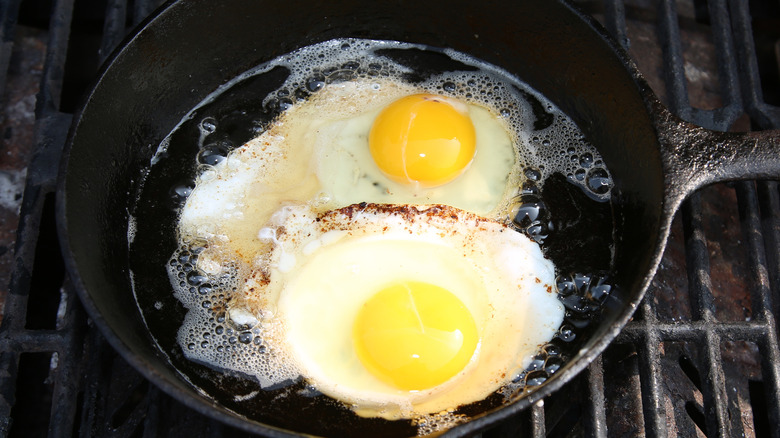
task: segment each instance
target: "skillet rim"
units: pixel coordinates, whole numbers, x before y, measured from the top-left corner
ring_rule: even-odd
[[[288,431],[244,417],[214,402],[209,403],[207,396],[195,396],[196,388],[190,392],[172,383],[145,358],[133,352],[98,309],[86,287],[79,272],[69,241],[68,224],[66,208],[67,200],[65,185],[73,142],[78,127],[96,89],[100,86],[104,76],[116,60],[151,23],[169,13],[174,13],[173,8],[185,2],[174,0],[168,0],[140,23],[123,40],[103,63],[88,93],[84,96],[75,113],[65,144],[57,178],[56,206],[57,230],[64,261],[74,287],[89,316],[99,328],[101,333],[115,350],[142,375],[178,401],[204,415],[245,431],[276,437],[301,436],[301,433]],[[679,202],[667,197],[667,187],[663,189],[660,226],[657,241],[653,244],[654,254],[650,261],[651,270],[646,272],[641,281],[641,287],[632,300],[624,302],[621,310],[604,334],[594,341],[592,347],[571,359],[563,370],[552,377],[542,386],[512,403],[496,408],[443,433],[448,436],[460,436],[481,431],[525,409],[556,391],[578,375],[598,357],[623,329],[644,297],[663,254],[669,232],[670,217],[669,212],[673,214]],[[605,43],[627,73],[638,90],[653,128],[658,136],[657,119],[652,110],[658,101],[648,84],[626,51],[608,33],[600,23],[567,0],[555,0],[568,9],[594,33],[593,38]],[[179,377],[186,383],[187,378],[174,368]],[[231,415],[218,415],[227,412]]]

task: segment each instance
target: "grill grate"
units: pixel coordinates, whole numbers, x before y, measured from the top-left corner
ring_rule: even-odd
[[[633,319],[607,351],[564,389],[481,435],[487,438],[509,436],[757,436],[780,437],[780,358],[776,317],[780,314],[780,193],[777,182],[761,181],[715,185],[699,192],[686,201],[673,226],[668,248],[650,292]],[[187,435],[195,437],[246,435],[190,411],[149,384],[116,355],[87,319],[64,272],[55,237],[53,210],[57,165],[78,93],[130,28],[148,15],[159,3],[155,0],[55,0],[0,1],[0,88],[7,97],[15,50],[20,50],[16,33],[23,25],[44,29],[46,53],[35,110],[34,139],[21,206],[11,274],[0,337],[0,436],[100,436],[133,437]],[[764,94],[780,86],[779,72],[766,76],[755,27],[779,29],[780,9],[776,1],[712,0],[601,0],[577,2],[583,9],[597,17],[636,60],[657,93],[676,115],[699,125],[716,130],[780,128],[779,96]],[[713,72],[719,104],[702,110],[693,78],[701,75],[691,57],[696,57],[702,37],[715,55]],[[780,35],[768,32],[780,57]]]

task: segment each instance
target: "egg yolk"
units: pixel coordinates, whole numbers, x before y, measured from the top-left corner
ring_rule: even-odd
[[[391,179],[402,184],[423,187],[434,187],[448,183],[462,174],[474,158],[476,147],[476,136],[474,127],[465,104],[454,99],[428,94],[405,96],[389,105],[376,117],[369,134],[369,148],[374,160],[383,173]]]
[[[455,295],[443,288],[423,282],[405,282],[390,286],[373,295],[362,307],[353,326],[353,341],[358,357],[366,368],[379,379],[400,389],[411,391],[430,388],[445,382],[463,370],[473,356],[478,344],[479,338],[473,316]]]

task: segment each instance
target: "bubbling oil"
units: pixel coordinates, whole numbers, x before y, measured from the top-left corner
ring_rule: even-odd
[[[159,146],[149,178],[155,179],[155,168],[162,168],[171,150],[188,149],[191,163],[189,176],[168,186],[170,207],[180,211],[198,178],[207,178],[217,164],[227,159],[232,150],[261,133],[284,111],[333,84],[355,80],[390,79],[411,84],[428,92],[449,96],[488,108],[508,126],[524,173],[506,216],[497,218],[537,242],[558,267],[558,294],[568,313],[555,338],[542,347],[526,369],[499,390],[490,402],[482,403],[480,409],[490,409],[534,389],[555,374],[566,363],[579,339],[613,290],[607,272],[612,265],[611,176],[599,154],[570,119],[545,98],[507,72],[462,53],[397,42],[344,39],[303,48],[253,69],[218,89],[193,110]],[[203,256],[211,243],[193,236],[180,236],[177,248],[165,266],[176,300],[187,309],[175,340],[185,358],[225,372],[258,380],[265,391],[298,388],[284,396],[297,398],[302,405],[325,411],[333,408],[333,403],[305,384],[287,359],[276,354],[272,341],[275,335],[258,318],[231,312],[230,303],[247,274],[242,267],[229,264],[211,265],[213,258]],[[405,421],[422,434],[443,430],[465,421],[472,410],[455,407],[450,411]],[[600,256],[569,256],[580,235],[592,234],[595,225],[602,248]],[[343,405],[338,412],[350,418],[348,427],[359,431],[359,425],[371,420],[354,417]],[[147,321],[160,318],[161,304],[146,309],[138,302]],[[252,418],[251,405],[243,399],[232,408]],[[237,91],[263,90],[248,105]],[[153,196],[150,183],[146,185],[141,197]]]

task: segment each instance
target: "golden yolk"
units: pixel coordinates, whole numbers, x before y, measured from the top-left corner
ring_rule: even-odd
[[[358,357],[366,368],[381,380],[400,389],[410,391],[431,388],[448,380],[460,372],[470,361],[478,344],[479,338],[474,320],[471,314],[457,297],[445,289],[431,284],[419,282],[407,282],[390,286],[378,292],[363,305],[353,326],[353,341]]]
[[[476,134],[465,104],[454,99],[428,94],[419,94],[402,98],[387,106],[376,118],[369,134],[369,148],[375,162],[385,175],[399,183],[423,187],[434,187],[450,182],[462,174],[474,158],[476,147]]]

